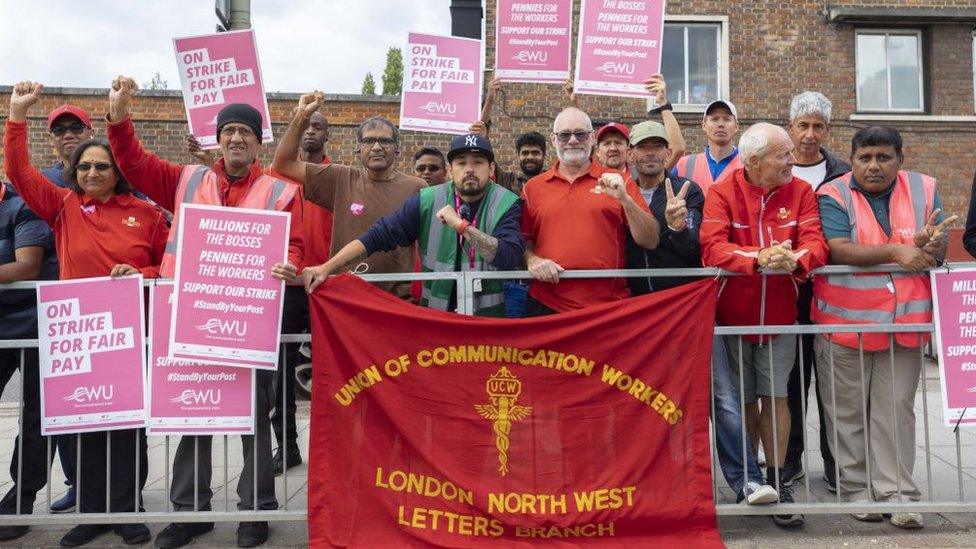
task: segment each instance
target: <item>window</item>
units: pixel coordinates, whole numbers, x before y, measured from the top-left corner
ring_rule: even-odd
[[[924,112],[924,99],[921,31],[916,30],[859,30],[856,34],[856,91],[858,111]]]
[[[682,16],[684,17],[668,17],[664,27],[661,68],[668,85],[668,98],[671,104],[702,107],[715,99],[727,97],[728,92],[727,59],[728,46],[727,37],[727,18]]]

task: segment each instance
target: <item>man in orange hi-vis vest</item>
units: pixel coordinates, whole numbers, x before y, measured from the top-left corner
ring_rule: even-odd
[[[933,319],[929,275],[924,271],[939,264],[946,253],[946,227],[956,220],[956,215],[944,220],[934,178],[901,170],[903,159],[901,135],[890,127],[870,127],[859,130],[852,139],[851,172],[821,185],[817,191],[823,228],[833,263],[865,267],[897,262],[906,272],[815,276],[812,319],[818,324],[930,323]],[[929,333],[840,333],[818,336],[815,342],[817,378],[824,407],[828,441],[839,469],[838,490],[844,501],[918,501],[921,495],[911,475],[915,461],[915,424],[914,401],[922,364],[919,348],[929,341]],[[893,513],[890,524],[902,528],[922,528],[923,520],[919,513]],[[882,521],[880,513],[854,514],[861,521]]]
[[[256,158],[262,147],[262,116],[255,108],[245,104],[228,104],[217,115],[216,133],[223,157],[212,166],[172,164],[143,149],[137,138],[128,108],[138,87],[133,79],[119,76],[113,83],[109,94],[108,137],[119,168],[125,177],[163,207],[175,213],[174,221],[160,270],[161,277],[172,277],[174,272],[177,234],[181,215],[181,204],[192,203],[285,211],[291,214],[287,265],[277,265],[295,273],[303,260],[302,201],[296,185],[265,174]],[[240,509],[277,510],[271,448],[271,428],[269,414],[274,405],[274,371],[258,371],[256,375],[255,418],[255,436],[243,436],[243,466],[237,487]],[[174,460],[170,498],[176,511],[211,510],[211,436],[183,436]],[[157,535],[156,547],[170,549],[187,544],[195,537],[213,529],[213,522],[172,523]],[[237,531],[239,547],[252,547],[267,541],[268,522],[242,522]],[[284,279],[280,271],[274,275]],[[255,478],[258,490],[254,494]]]
[[[738,117],[736,107],[730,100],[715,100],[706,107],[701,124],[708,143],[701,153],[687,155],[679,159],[672,171],[673,175],[690,179],[696,183],[706,195],[710,187],[742,166],[737,149],[734,144],[734,139],[739,130]]]

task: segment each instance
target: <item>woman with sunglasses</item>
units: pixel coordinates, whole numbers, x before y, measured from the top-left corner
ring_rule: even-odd
[[[6,174],[27,205],[53,228],[60,265],[60,279],[70,279],[104,276],[121,276],[140,273],[147,277],[157,277],[168,233],[164,216],[153,205],[130,196],[130,186],[117,169],[109,144],[101,139],[91,139],[77,146],[64,172],[64,179],[71,187],[64,189],[56,186],[31,164],[28,149],[27,111],[39,100],[43,85],[31,82],[20,82],[13,89],[4,139],[4,160]],[[134,486],[138,483],[140,495],[147,478],[147,446],[143,429],[80,433],[80,453],[74,460],[83,469],[77,487],[81,513],[132,512],[141,507],[141,501],[136,501]],[[80,546],[113,529],[128,544],[143,543],[151,538],[146,524],[82,524],[71,529],[61,540],[61,546]],[[106,478],[106,461],[110,456],[112,468],[110,478]],[[106,503],[106,484],[110,485],[110,501]],[[136,468],[136,454],[140,462]]]

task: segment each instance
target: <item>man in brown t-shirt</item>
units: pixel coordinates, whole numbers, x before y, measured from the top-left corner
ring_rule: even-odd
[[[335,164],[323,165],[297,161],[300,140],[312,114],[317,111],[324,101],[324,94],[316,92],[302,96],[294,117],[277,148],[273,166],[280,174],[303,185],[306,199],[333,213],[333,231],[330,249],[332,254],[367,231],[378,219],[394,212],[411,196],[427,185],[423,180],[397,171],[394,166],[396,157],[399,153],[398,130],[388,119],[376,116],[366,119],[357,129],[358,152],[362,168]],[[341,271],[354,269],[358,263],[364,262],[369,266],[368,273],[414,272],[415,245],[389,252],[376,253],[366,258],[359,258],[342,267]],[[402,298],[410,298],[410,282],[378,283],[382,288]]]

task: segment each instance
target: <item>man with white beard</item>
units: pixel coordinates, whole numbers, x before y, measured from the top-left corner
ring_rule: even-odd
[[[624,269],[624,249],[628,234],[637,245],[646,249],[654,249],[659,243],[660,225],[651,215],[637,185],[590,159],[594,141],[592,122],[586,113],[572,106],[559,113],[553,124],[552,141],[559,159],[553,167],[528,181],[523,190],[522,234],[525,241],[525,260],[530,273],[538,282],[531,285],[527,305],[527,316],[537,316],[576,309],[591,305],[623,299],[630,296],[625,278],[559,280],[559,273],[567,269]]]

